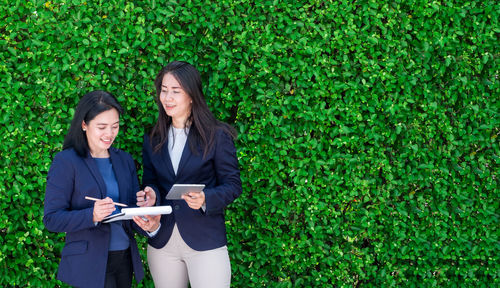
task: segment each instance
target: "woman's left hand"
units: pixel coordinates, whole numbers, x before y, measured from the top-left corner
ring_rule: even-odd
[[[156,201],[156,193],[151,187],[147,186],[143,190],[139,191],[136,193],[137,199],[137,206],[142,207],[150,207],[155,205]]]
[[[145,216],[135,216],[133,217],[133,221],[143,230],[151,233],[158,229],[161,217],[161,215],[155,215],[153,216],[147,215]]]
[[[190,208],[197,210],[201,208],[205,203],[205,195],[203,191],[199,192],[190,192],[186,194],[182,195],[182,199],[184,199]]]

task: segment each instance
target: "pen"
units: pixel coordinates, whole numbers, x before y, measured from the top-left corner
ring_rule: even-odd
[[[101,200],[103,199],[92,198],[94,197],[85,196],[85,199],[95,201]],[[116,202],[113,202],[113,204],[118,206],[125,207],[129,207],[125,204],[120,203]]]

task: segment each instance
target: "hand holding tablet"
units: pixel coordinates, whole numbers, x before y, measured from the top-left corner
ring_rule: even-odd
[[[182,200],[182,195],[186,194],[190,192],[202,192],[205,186],[204,184],[174,184],[168,193],[167,192],[166,199],[169,200]]]

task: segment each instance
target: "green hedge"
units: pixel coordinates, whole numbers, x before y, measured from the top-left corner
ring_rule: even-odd
[[[417,287],[491,287],[499,285],[499,199],[498,195],[499,145],[499,3],[491,0],[479,1],[377,1],[212,1],[107,1],[0,1],[0,124],[1,153],[0,188],[0,287],[52,287],[64,284],[54,279],[65,235],[47,232],[42,223],[45,178],[54,153],[59,152],[77,101],[84,93],[97,88],[114,92],[126,110],[117,146],[132,153],[140,170],[142,134],[156,120],[153,80],[160,67],[173,60],[188,60],[200,69],[205,82],[209,105],[219,119],[232,123],[239,133],[237,144],[244,194],[226,211],[233,287],[332,287],[379,287],[394,286]],[[154,287],[150,275],[140,287]]]

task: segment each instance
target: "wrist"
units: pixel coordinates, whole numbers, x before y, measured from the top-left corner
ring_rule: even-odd
[[[159,223],[152,228],[150,228],[152,229],[147,231],[147,232],[152,233],[156,231],[159,227]]]

